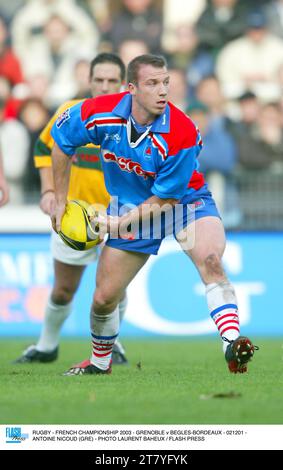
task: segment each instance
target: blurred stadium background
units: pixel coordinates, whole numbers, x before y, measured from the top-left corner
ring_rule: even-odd
[[[127,63],[135,56],[145,52],[162,53],[167,57],[171,74],[171,100],[199,124],[205,145],[200,158],[200,168],[205,174],[222,214],[228,237],[225,264],[227,271],[237,290],[243,333],[249,335],[283,337],[283,324],[280,311],[283,271],[283,0],[9,0],[0,0],[0,138],[5,172],[10,188],[10,202],[0,212],[0,335],[8,337],[38,336],[44,308],[52,280],[52,267],[49,246],[50,222],[39,210],[39,176],[33,166],[32,152],[35,140],[53,112],[64,100],[88,96],[88,64],[97,52],[114,51]],[[160,255],[152,259],[132,284],[129,291],[130,303],[122,331],[123,337],[211,335],[216,331],[208,315],[201,284],[196,272],[171,239],[164,243]],[[65,336],[88,337],[89,308],[94,284],[95,266],[90,266],[86,273],[75,302],[74,314],[67,320],[63,331]]]

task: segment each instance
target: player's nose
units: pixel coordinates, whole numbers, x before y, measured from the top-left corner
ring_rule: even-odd
[[[166,96],[168,93],[168,86],[162,83],[161,82],[159,89],[159,95],[162,96]]]
[[[108,93],[109,89],[109,85],[107,80],[104,80],[102,84],[102,92],[104,93]]]

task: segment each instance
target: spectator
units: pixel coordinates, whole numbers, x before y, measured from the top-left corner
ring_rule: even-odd
[[[260,98],[266,101],[272,97],[278,99],[277,75],[279,66],[283,61],[283,40],[269,33],[266,27],[266,19],[262,12],[257,11],[249,14],[247,22],[247,30],[245,36],[235,40],[225,46],[218,56],[216,67],[217,75],[221,82],[226,97],[234,99],[241,95],[246,89],[250,89]]]
[[[171,41],[166,44],[166,41],[164,44],[164,50],[167,55],[170,55],[170,65],[174,67],[187,68],[188,64],[191,60],[194,55],[198,45],[198,37],[193,26],[188,23],[179,23],[175,28],[171,30]]]
[[[238,121],[231,121],[229,127],[229,128],[237,141],[242,134],[249,133],[255,124],[260,110],[260,105],[259,101],[254,93],[248,91],[241,95],[238,100],[239,110],[239,117]]]
[[[188,98],[187,89],[186,74],[182,69],[178,69],[170,69],[168,70],[170,78],[169,100],[173,102],[175,106],[176,106],[184,112],[188,106]]]
[[[202,79],[198,84],[196,89],[196,93],[197,99],[205,105],[206,105],[209,111],[210,116],[213,117],[223,116],[225,113],[224,109],[225,107],[225,99],[221,90],[219,81],[216,76],[211,75]]]
[[[255,122],[257,118],[260,109],[260,105],[258,100],[255,94],[251,92],[248,91],[239,97],[239,102],[241,113],[241,121],[245,127],[246,128],[252,126]]]
[[[6,20],[9,25],[11,21],[12,20],[16,13],[26,2],[25,0],[14,0],[10,1],[4,0],[0,0],[0,15],[3,15]]]
[[[164,0],[163,4],[164,20],[164,24],[165,28],[171,30],[171,28],[175,29],[180,23],[186,22],[190,24],[195,24],[198,19],[203,12],[207,4],[207,0],[190,0],[189,2],[182,0]]]
[[[145,41],[137,39],[124,39],[120,44],[118,50],[118,54],[122,60],[125,65],[126,66],[127,66],[129,62],[137,56],[149,53],[149,50],[147,45]]]
[[[117,51],[122,42],[126,39],[136,39],[144,41],[147,45],[149,50],[153,53],[161,53],[161,46],[162,24],[163,23],[162,12],[156,9],[153,0],[122,0],[122,6],[120,10],[114,18],[108,34],[111,42]]]
[[[193,27],[206,6],[206,0],[192,0],[188,1],[180,0],[164,0],[163,12],[164,22],[163,26],[164,26],[163,36],[162,39],[163,49],[167,51],[176,50],[178,49],[178,43],[176,33],[182,25],[190,25]]]
[[[64,101],[74,96],[76,92],[76,85],[73,72],[75,63],[79,56],[88,52],[80,48],[78,53],[78,44],[77,39],[73,34],[70,27],[62,17],[57,15],[52,15],[47,21],[43,29],[44,34],[40,34],[37,38],[33,40],[29,48],[26,52],[24,61],[26,73],[29,79],[35,75],[45,75],[50,81],[48,96],[50,107],[55,108]]]
[[[192,77],[192,81],[194,84],[204,76],[213,72],[213,61],[211,56],[209,53],[199,50],[199,40],[193,25],[182,23],[171,33],[175,40],[171,42],[171,45],[164,43],[163,47],[166,53],[170,55],[170,63],[172,67],[182,68],[188,70],[188,78]],[[196,75],[197,79],[193,79]]]
[[[257,120],[251,131],[241,135],[238,141],[239,149],[239,161],[242,168],[246,170],[267,170],[276,172],[278,169],[283,170],[283,154],[282,150],[283,146],[283,131],[281,111],[280,107],[278,103],[268,103],[261,107]]]
[[[282,110],[282,117],[283,115],[283,64],[279,67],[278,76],[278,82],[281,92],[281,96],[279,98],[279,102],[281,106]],[[282,118],[283,120],[283,117]]]
[[[50,82],[47,76],[43,73],[39,73],[33,75],[28,78],[27,83],[27,90],[26,94],[25,99],[29,98],[33,98],[41,100],[49,109],[50,105],[50,102],[48,97]]]
[[[85,48],[91,51],[91,57],[95,53],[98,41],[98,33],[94,23],[85,12],[78,6],[74,0],[29,0],[16,14],[11,24],[12,30],[12,39],[15,50],[24,64],[26,55],[34,40],[38,39],[38,37],[42,36],[43,30],[47,22],[50,17],[56,15],[60,17],[64,20],[71,30],[76,43],[75,51],[79,48]]]
[[[20,114],[20,121],[24,124],[28,137],[28,143],[27,158],[25,167],[25,171],[23,175],[23,187],[25,194],[25,199],[28,203],[31,197],[32,198],[37,200],[40,190],[40,181],[39,174],[34,165],[33,158],[33,151],[35,143],[40,133],[50,118],[48,111],[40,100],[32,98],[26,100],[21,109]]]
[[[78,5],[82,7],[91,18],[92,18],[99,29],[100,33],[103,34],[109,30],[111,26],[111,17],[109,5],[109,0],[77,0]]]
[[[232,121],[227,117],[226,110],[226,102],[221,90],[219,82],[215,76],[209,76],[200,81],[197,87],[196,92],[197,97],[205,108],[206,112],[202,119],[203,123],[201,133],[203,133],[204,147],[200,160],[200,166],[207,176],[208,182],[216,198],[217,204],[222,213],[224,224],[227,228],[235,227],[239,223],[241,216],[238,207],[238,195],[234,180],[233,172],[236,166],[238,155],[237,145],[231,129],[232,125]]]
[[[283,93],[283,63],[281,64],[280,65],[278,71],[278,81],[281,92]]]
[[[4,18],[0,15],[0,76],[5,77],[9,81],[12,86],[14,86],[24,81],[23,75],[20,63],[12,48],[8,46],[8,30]]]
[[[1,207],[8,203],[9,199],[9,189],[4,172],[3,165],[1,150],[0,148],[0,207]]]
[[[241,213],[239,209],[237,188],[234,179],[233,173],[237,163],[238,156],[238,152],[236,144],[232,135],[222,121],[215,122],[209,115],[209,109],[201,103],[196,102],[188,108],[188,113],[200,129],[203,139],[204,146],[199,160],[200,166],[200,171],[204,172],[210,189],[213,193],[224,224],[226,228],[233,228],[237,227],[241,220]]]
[[[251,9],[255,8],[255,4],[256,2],[256,6],[261,8],[262,7],[266,5],[266,4],[270,2],[270,0],[239,0],[239,3],[244,4],[246,4],[248,6],[249,10],[253,10]]]
[[[266,15],[268,28],[272,33],[283,39],[283,0],[274,0],[272,1],[267,3],[265,10]]]
[[[24,199],[23,184],[23,177],[27,160],[28,152],[28,136],[25,128],[18,120],[5,118],[5,105],[4,101],[0,99],[0,146],[2,153],[4,171],[10,190],[10,200],[12,204],[22,204]]]
[[[211,53],[215,57],[219,50],[228,42],[237,38],[243,34],[245,29],[245,19],[247,10],[245,6],[237,1],[239,0],[211,0],[208,4],[198,21],[196,25],[196,28],[200,43],[199,46],[201,50],[205,50]]]
[[[0,77],[0,99],[4,104],[4,117],[5,119],[10,118],[15,118],[18,116],[19,110],[21,103],[21,101],[15,98],[12,94],[12,88],[10,82],[5,77],[1,76]]]
[[[89,82],[89,71],[90,65],[89,61],[84,59],[81,59],[75,64],[74,69],[74,74],[73,72],[75,82],[75,86],[76,92],[73,98],[74,99],[81,99],[89,97],[91,97]]]
[[[237,147],[232,135],[229,132],[225,126],[225,121],[216,121],[212,119],[209,112],[209,108],[200,102],[195,102],[190,105],[187,111],[189,115],[198,126],[203,139],[204,145],[201,155],[199,159],[200,163],[200,171],[203,171],[207,175],[211,172],[215,171],[225,176],[232,173],[233,170],[237,161]]]
[[[189,90],[189,97],[195,97],[195,87],[202,78],[213,73],[214,67],[214,62],[210,53],[204,51],[200,51],[198,47],[199,40],[193,25],[183,23],[178,25],[174,31],[172,31],[171,36],[175,40],[172,40],[170,46],[165,51],[169,58],[170,66],[173,68],[181,68],[187,71],[187,79]]]

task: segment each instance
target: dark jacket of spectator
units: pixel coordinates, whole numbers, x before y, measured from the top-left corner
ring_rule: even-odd
[[[196,29],[200,40],[199,47],[200,49],[209,51],[215,54],[228,42],[242,35],[245,30],[245,21],[247,10],[246,6],[237,2],[230,9],[226,8],[226,14],[224,9],[217,8],[212,1],[208,3],[206,8],[196,24]]]
[[[120,44],[126,39],[136,39],[144,41],[147,45],[151,53],[160,53],[162,30],[162,16],[153,6],[149,6],[142,12],[136,15],[127,8],[124,5],[121,10],[113,20],[113,23],[108,37],[117,50]]]
[[[279,165],[282,170],[283,168],[283,128],[281,118],[281,113],[279,105],[271,103],[263,106],[259,113],[257,121],[251,128],[247,128],[246,131],[241,133],[238,138],[239,154],[239,161],[242,168],[250,170],[273,170],[277,171]]]

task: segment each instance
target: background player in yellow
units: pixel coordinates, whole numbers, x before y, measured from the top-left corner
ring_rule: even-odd
[[[72,300],[79,286],[85,267],[96,259],[98,247],[87,251],[76,251],[65,245],[56,233],[52,230],[51,241],[51,250],[54,261],[54,270],[55,278],[53,288],[45,309],[45,316],[39,340],[36,345],[30,345],[15,362],[21,363],[32,362],[49,362],[57,360],[60,331],[64,322],[70,314],[72,309]],[[109,196],[106,190],[99,155],[99,146],[89,145],[78,148],[72,160],[72,165],[68,195],[68,199],[81,199],[91,204],[96,203],[102,204],[107,208],[109,201]],[[50,216],[55,202],[52,169],[51,152],[54,142],[50,132],[53,124],[59,115],[72,105],[76,104],[79,100],[74,100],[63,103],[41,133],[35,147],[34,154],[35,167],[39,168],[41,181],[41,194],[40,207],[43,212]],[[119,93],[125,78],[125,67],[122,61],[117,55],[110,53],[101,53],[93,59],[90,65],[90,90],[93,97],[105,94]],[[113,351],[112,359],[114,364],[122,364],[127,362],[122,344],[117,342]],[[119,303],[120,319],[122,319],[126,309],[126,297]]]

